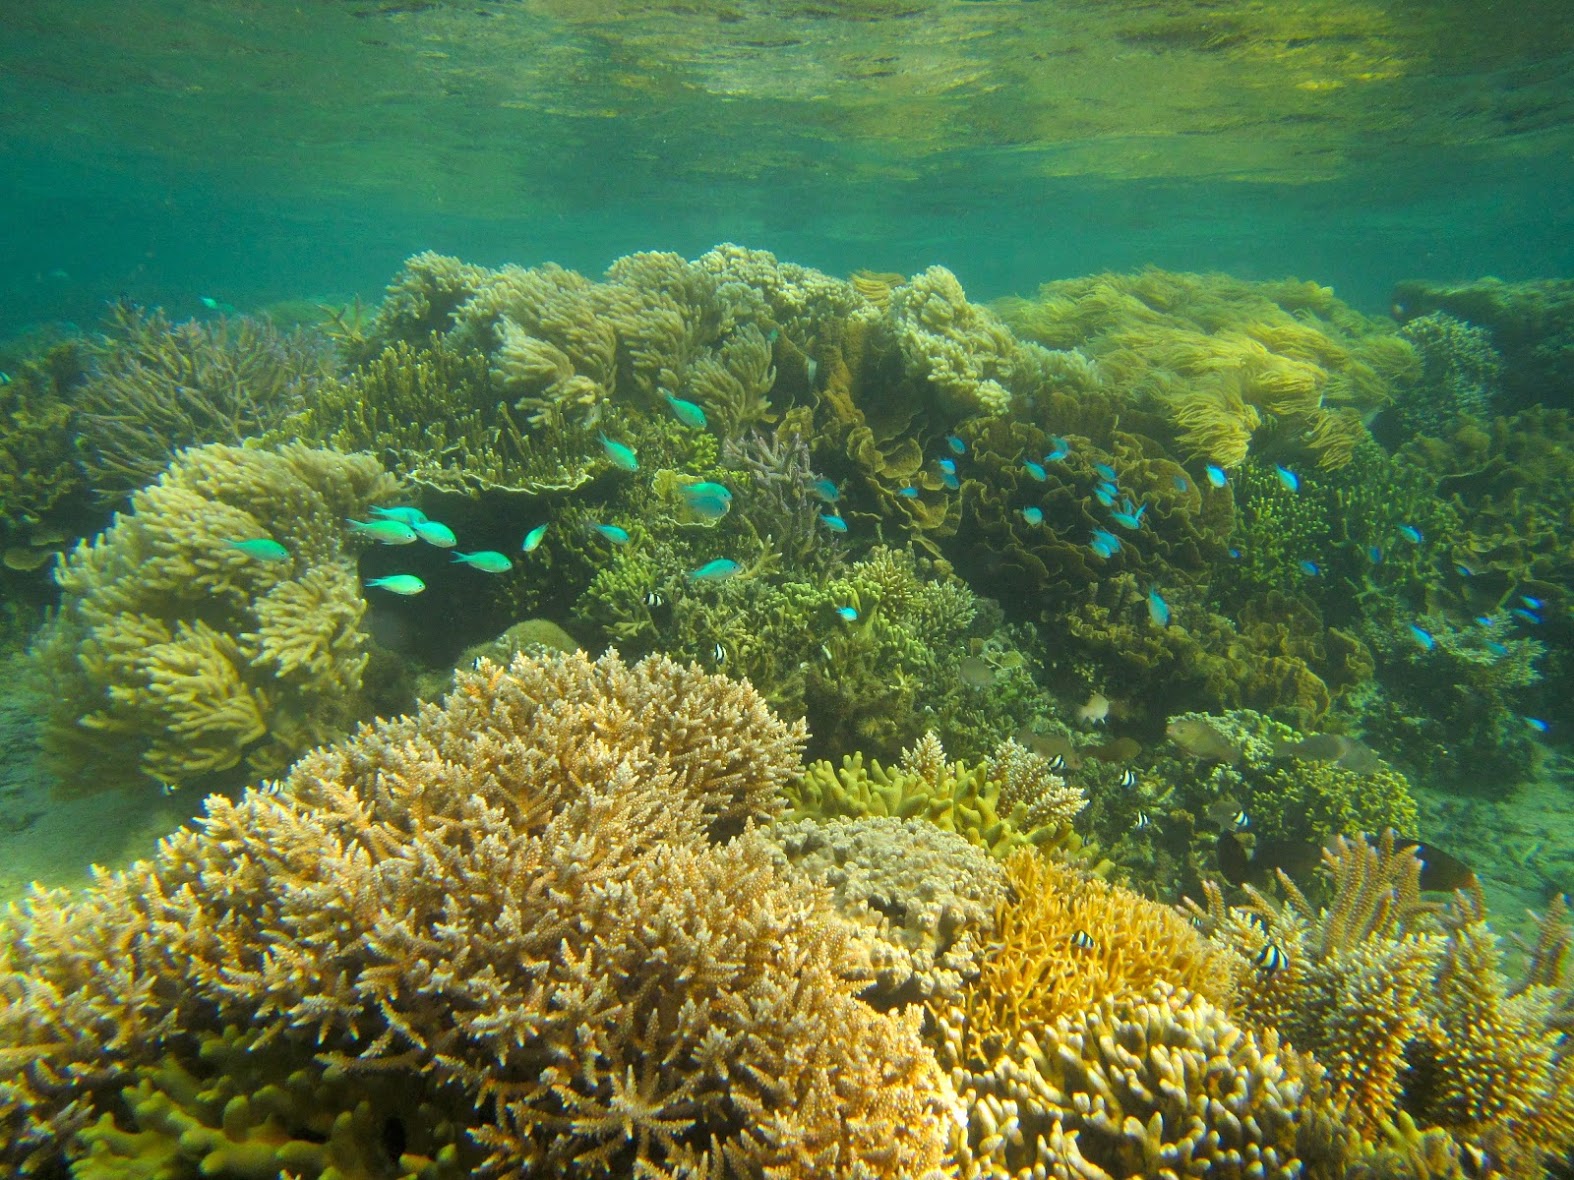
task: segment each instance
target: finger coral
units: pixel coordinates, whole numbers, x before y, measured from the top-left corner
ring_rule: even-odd
[[[365,608],[343,520],[397,494],[397,484],[373,458],[292,446],[276,452],[213,445],[185,450],[153,486],[132,494],[131,507],[97,538],[80,543],[57,566],[63,606],[36,643],[36,671],[49,686],[44,748],[69,790],[99,789],[141,781],[179,785],[240,766],[252,777],[280,772],[297,754],[344,731],[356,718],[365,659],[360,621]],[[237,542],[271,538],[287,552],[283,560],[260,560],[236,547]]]
[[[0,1082],[0,1162],[59,1168],[83,1152],[80,1129],[114,1140],[102,1118],[132,1134],[114,1094],[165,1058],[200,1076],[200,1045],[231,1025],[253,1031],[251,1063],[277,1061],[279,1083],[317,1061],[350,1078],[397,1080],[397,1106],[368,1082],[346,1094],[387,1118],[426,1104],[462,1122],[447,1141],[472,1174],[632,1175],[923,1176],[940,1166],[945,1130],[941,1080],[914,1012],[879,1013],[854,995],[872,960],[866,936],[833,913],[828,892],[784,873],[753,822],[780,810],[779,786],[796,771],[804,731],[777,720],[751,688],[656,658],[634,666],[576,653],[461,671],[447,699],[303,757],[276,792],[211,798],[201,828],[176,832],[153,860],[104,878],[82,896],[36,891],[0,933],[0,1053],[12,1068]]]

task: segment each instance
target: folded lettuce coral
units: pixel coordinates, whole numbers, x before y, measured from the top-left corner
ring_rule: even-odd
[[[779,811],[779,787],[797,771],[803,728],[778,721],[750,687],[654,658],[634,666],[576,653],[461,671],[447,700],[303,757],[277,791],[211,798],[203,825],[175,833],[151,861],[103,878],[83,895],[36,891],[0,932],[0,1050],[0,1163],[58,1170],[85,1151],[77,1132],[125,1117],[116,1092],[172,1056],[194,1074],[203,1042],[231,1025],[255,1031],[252,1047],[278,1062],[278,1085],[321,1062],[353,1077],[399,1079],[399,1104],[376,1109],[368,1127],[425,1103],[464,1120],[451,1142],[473,1174],[885,1176],[924,1176],[941,1166],[945,1122],[942,1083],[915,1011],[877,1012],[854,994],[873,963],[868,937],[833,912],[827,891],[786,874],[753,823]]]
[[[133,494],[130,509],[94,540],[82,542],[61,561],[55,574],[63,592],[61,610],[35,643],[35,669],[48,690],[43,745],[68,791],[99,789],[141,781],[179,786],[244,764],[250,777],[276,773],[311,746],[336,736],[356,720],[365,656],[360,621],[365,608],[343,519],[397,495],[398,485],[372,457],[289,446],[277,452],[215,445],[185,450],[153,486]],[[236,543],[261,539],[277,541],[287,553],[283,560],[262,560],[238,548]]]
[[[1361,315],[1315,284],[1290,282],[1253,283],[1216,275],[1191,275],[1151,269],[1132,275],[1104,274],[1046,284],[1033,300],[1011,299],[998,305],[1004,321],[1025,338],[1055,349],[1076,349],[1096,362],[1105,380],[1126,391],[1131,402],[1165,412],[1178,449],[1191,456],[1232,468],[1269,440],[1306,452],[1328,470],[1343,465],[1365,433],[1360,414],[1379,408],[1421,374],[1417,354],[1390,323]]]

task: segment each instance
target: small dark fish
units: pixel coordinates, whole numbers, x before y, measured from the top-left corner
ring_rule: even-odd
[[[1233,827],[1238,830],[1247,829],[1250,825],[1250,820],[1247,812],[1243,809],[1239,809],[1231,815],[1230,822]]]
[[[1034,732],[1030,726],[1023,726],[1015,736],[1015,740],[1021,745],[1044,758],[1050,763],[1051,770],[1076,770],[1080,768],[1081,759],[1068,739],[1058,734],[1041,734]]]
[[[713,642],[711,653],[711,658],[713,663],[718,666],[724,665],[727,661],[729,657],[729,652],[725,645],[720,641]]]
[[[1066,760],[1063,754],[1056,753],[1051,757],[1047,759],[1047,766],[1053,772],[1060,772],[1066,769]]]
[[[1122,774],[1119,780],[1119,785],[1123,788],[1129,789],[1138,786],[1139,778],[1135,770],[1128,768]]]
[[[1139,831],[1149,828],[1152,824],[1151,819],[1146,812],[1139,810],[1136,814],[1134,828]]]
[[[1265,934],[1269,932],[1270,925],[1267,918],[1259,912],[1250,910],[1246,911],[1245,918],[1248,924],[1262,930]]]
[[[1070,940],[1073,947],[1083,950],[1092,950],[1096,948],[1096,941],[1084,930],[1079,929],[1073,933]]]
[[[1270,975],[1289,966],[1289,959],[1285,952],[1276,944],[1268,941],[1253,959],[1254,965]]]
[[[653,590],[646,593],[643,597],[643,603],[649,609],[653,610],[658,609],[664,606],[666,601],[663,595],[657,591]]]
[[[1399,839],[1394,842],[1395,850],[1413,849],[1422,866],[1419,883],[1420,890],[1428,892],[1449,892],[1473,886],[1477,880],[1474,870],[1464,862],[1431,844],[1410,839]]]
[[[261,783],[258,789],[262,794],[270,796],[278,796],[282,790],[282,783],[278,780],[269,780]]]

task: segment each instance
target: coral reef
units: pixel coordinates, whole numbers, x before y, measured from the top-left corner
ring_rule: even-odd
[[[1245,909],[1226,908],[1217,888],[1208,888],[1208,906],[1189,908],[1210,936],[1259,967],[1242,978],[1238,991],[1242,1021],[1253,1029],[1272,1029],[1325,1066],[1335,1105],[1347,1125],[1376,1139],[1417,1139],[1403,1131],[1405,1114],[1424,1127],[1433,1122],[1452,1139],[1458,1153],[1428,1149],[1446,1160],[1463,1155],[1490,1162],[1494,1175],[1532,1180],[1549,1160],[1574,1145],[1574,1063],[1563,1052],[1564,959],[1569,935],[1562,908],[1548,914],[1524,980],[1515,986],[1504,975],[1478,892],[1458,892],[1446,911],[1421,897],[1421,862],[1411,847],[1396,851],[1392,831],[1377,840],[1337,838],[1323,853],[1332,891],[1328,905],[1316,908],[1282,872],[1283,906],[1248,886]],[[1264,949],[1271,943],[1284,958],[1278,969],[1262,969]]]
[[[1574,410],[1569,394],[1568,375],[1574,365],[1574,280],[1548,279],[1509,283],[1491,277],[1470,282],[1451,284],[1412,279],[1397,284],[1392,299],[1395,316],[1404,324],[1441,312],[1489,331],[1491,343],[1502,357],[1502,388],[1509,408],[1516,409],[1539,403]]]
[[[1023,336],[1052,349],[1076,349],[1095,362],[1103,378],[1127,390],[1134,401],[1161,409],[1178,452],[1231,468],[1267,448],[1306,455],[1326,470],[1341,467],[1365,432],[1359,414],[1378,408],[1420,375],[1416,352],[1388,323],[1363,316],[1336,299],[1330,289],[1294,281],[1251,283],[1219,275],[1193,275],[1150,269],[1134,275],[1104,274],[1046,284],[1033,300],[1004,300],[998,307],[1005,322]]]
[[[871,930],[887,950],[874,958],[875,979],[860,994],[883,1009],[917,1001],[956,1000],[964,982],[977,974],[976,961],[994,936],[996,911],[1010,888],[1003,866],[976,845],[925,820],[875,817],[780,821],[767,830],[796,874],[831,887],[837,912]]]
[[[118,503],[126,494],[153,481],[181,448],[199,444],[237,444],[279,428],[287,416],[309,402],[333,372],[333,355],[323,339],[304,332],[279,333],[269,321],[244,317],[172,323],[162,310],[147,311],[123,301],[112,305],[106,333],[88,349],[86,377],[73,393],[88,482],[107,503]]]
[[[1139,997],[1108,997],[1022,1036],[1020,1043],[985,1067],[953,1066],[952,1078],[969,1116],[955,1149],[961,1177],[1138,1177],[1181,1175],[1282,1180],[1338,1176],[1363,1145],[1339,1127],[1315,1063],[1282,1042],[1275,1033],[1244,1030],[1204,997],[1160,983]]]
[[[1391,410],[1404,434],[1441,434],[1458,414],[1489,417],[1501,380],[1502,358],[1492,346],[1488,331],[1440,311],[1406,320],[1400,334],[1414,346],[1422,361],[1422,378],[1394,403]]]
[[[813,764],[787,787],[787,796],[795,815],[818,818],[882,816],[925,819],[1000,857],[1017,848],[1063,842],[1068,838],[1070,822],[1084,804],[1082,793],[1051,770],[1047,761],[1007,738],[990,758],[971,766],[949,762],[940,741],[931,731],[904,753],[896,766],[888,770],[873,758],[866,764],[861,754],[846,755],[839,769],[824,760]]]
[[[1102,1002],[1143,996],[1157,982],[1183,987],[1213,1003],[1227,1007],[1233,993],[1236,964],[1230,956],[1204,939],[1174,910],[1029,850],[1014,852],[1005,863],[1011,896],[997,909],[993,943],[950,1019],[960,1019],[960,1048],[965,1061],[991,1061],[1032,1030],[1048,1027],[1063,1017],[1094,1008]]]
[[[211,798],[203,825],[167,839],[155,860],[103,878],[82,896],[36,891],[0,932],[0,1050],[14,1067],[0,1082],[0,1160],[12,1167],[55,1167],[82,1150],[77,1133],[116,1113],[115,1094],[171,1051],[235,1024],[293,1070],[323,1061],[353,1077],[402,1079],[401,1100],[468,1112],[454,1139],[482,1157],[475,1171],[605,1174],[924,1175],[940,1165],[944,1133],[942,1082],[913,1012],[878,1013],[854,995],[871,962],[866,937],[832,911],[828,892],[783,874],[753,822],[774,814],[781,785],[796,771],[803,730],[776,720],[752,689],[670,663],[564,655],[460,672],[448,699],[304,757],[275,792]]]
[[[37,673],[48,694],[44,747],[69,790],[93,790],[139,782],[181,786],[242,765],[250,777],[277,773],[304,750],[341,734],[360,713],[359,689],[366,658],[360,622],[365,608],[344,520],[398,494],[398,485],[373,459],[289,445],[278,452],[213,445],[183,451],[155,485],[133,494],[130,508],[96,539],[79,543],[57,566],[63,605],[36,643]],[[266,538],[283,546],[279,561],[253,557],[236,544]]]

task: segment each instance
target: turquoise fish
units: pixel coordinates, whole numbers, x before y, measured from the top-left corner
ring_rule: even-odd
[[[1298,492],[1300,481],[1296,473],[1282,465],[1275,465],[1275,473],[1281,484],[1290,492]]]
[[[824,478],[817,478],[810,483],[810,490],[820,499],[828,503],[835,503],[840,499],[841,493],[834,481]]]
[[[437,548],[451,548],[457,543],[457,538],[451,529],[442,523],[423,519],[419,521],[411,522],[410,526],[420,540]]]
[[[688,576],[694,580],[720,581],[728,578],[739,572],[741,568],[738,562],[724,558],[718,558],[690,572]]]
[[[469,553],[455,553],[452,559],[454,563],[462,563],[482,572],[497,574],[508,572],[511,568],[511,560],[503,553],[488,550]]]
[[[635,451],[627,445],[610,438],[602,431],[599,436],[606,455],[613,465],[624,471],[633,472],[637,470],[639,465]]]
[[[418,508],[411,506],[399,506],[397,507],[373,507],[369,509],[369,514],[375,517],[400,521],[412,526],[427,519],[426,515]]]
[[[592,526],[600,535],[614,545],[625,545],[630,541],[629,533],[624,528],[615,525],[598,523]]]
[[[396,574],[367,580],[365,585],[370,588],[381,588],[402,596],[413,596],[422,593],[426,588],[424,582],[419,577],[409,574]]]
[[[819,513],[819,519],[824,526],[833,533],[846,534],[848,530],[847,522],[839,514],[831,513]]]
[[[542,524],[533,528],[526,534],[521,547],[523,552],[528,553],[534,552],[538,548],[548,529],[548,524]]]
[[[670,392],[662,391],[664,397],[677,420],[686,427],[703,430],[707,427],[708,421],[703,408],[697,403],[676,397]]]
[[[285,546],[270,538],[251,538],[239,541],[231,540],[227,542],[229,546],[240,551],[249,557],[264,561],[287,561],[291,555]]]
[[[702,519],[712,521],[718,520],[727,514],[732,504],[732,492],[723,485],[712,481],[699,481],[681,487],[680,491],[689,509]]]
[[[1169,625],[1171,617],[1170,607],[1155,587],[1147,593],[1147,602],[1149,617],[1155,626],[1163,628]]]
[[[362,522],[349,519],[351,533],[366,537],[378,543],[388,545],[399,545],[415,543],[417,535],[411,525],[395,520],[380,520],[369,522]]]

